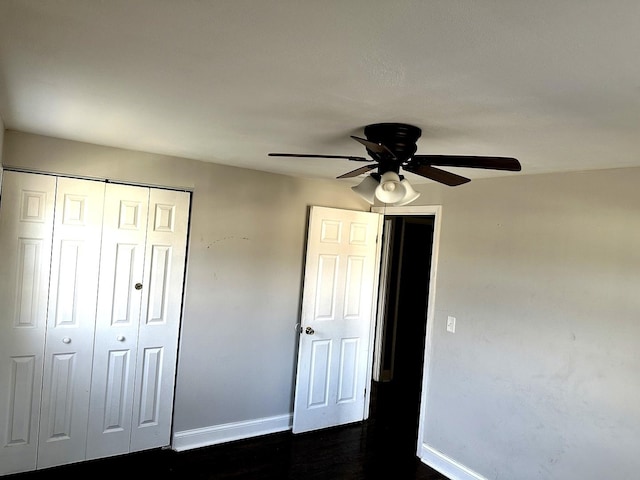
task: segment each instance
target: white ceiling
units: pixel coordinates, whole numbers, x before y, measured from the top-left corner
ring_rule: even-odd
[[[365,156],[367,151],[349,135],[363,136],[364,125],[381,122],[406,122],[423,129],[417,153],[513,156],[521,161],[525,173],[640,166],[640,2],[611,0],[495,1],[322,0],[0,0],[0,113],[7,128],[111,146],[179,156],[292,175],[333,178],[360,165],[346,160],[267,158],[268,151]],[[498,174],[491,171],[453,169],[472,178]]]

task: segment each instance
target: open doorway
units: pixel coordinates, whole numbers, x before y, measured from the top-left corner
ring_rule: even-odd
[[[377,348],[372,387],[370,418],[389,425],[399,440],[410,442],[413,447],[418,436],[420,406],[427,325],[429,290],[431,279],[435,218],[431,216],[392,216],[386,215],[384,228],[378,323],[376,347]]]

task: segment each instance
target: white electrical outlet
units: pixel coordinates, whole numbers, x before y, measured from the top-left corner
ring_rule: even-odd
[[[448,316],[447,321],[447,331],[453,333],[455,333],[456,318],[452,316]]]

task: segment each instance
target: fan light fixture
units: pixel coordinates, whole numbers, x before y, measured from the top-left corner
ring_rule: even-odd
[[[404,198],[406,191],[405,187],[400,183],[400,179],[398,174],[392,171],[389,171],[382,174],[380,182],[375,191],[375,196],[382,202],[386,204],[394,204],[400,201]]]
[[[406,192],[404,196],[400,201],[395,203],[394,205],[399,206],[407,205],[417,199],[420,195],[420,193],[416,192],[407,180],[401,180],[401,184],[405,189]]]
[[[376,189],[379,185],[379,181],[375,178],[373,176],[369,175],[359,184],[357,186],[351,187],[354,192],[361,196],[364,200],[373,205],[375,201],[375,197]]]
[[[416,192],[407,180],[396,173],[392,171],[388,171],[377,178],[373,175],[369,175],[358,185],[350,188],[373,206],[376,198],[380,201],[388,205],[401,206],[412,202],[420,196],[420,193]]]

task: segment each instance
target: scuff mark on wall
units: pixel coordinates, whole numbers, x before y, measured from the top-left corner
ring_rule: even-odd
[[[231,240],[237,240],[248,241],[252,240],[248,237],[227,236],[213,241],[207,245],[208,250],[211,246],[212,246],[218,243]]]

